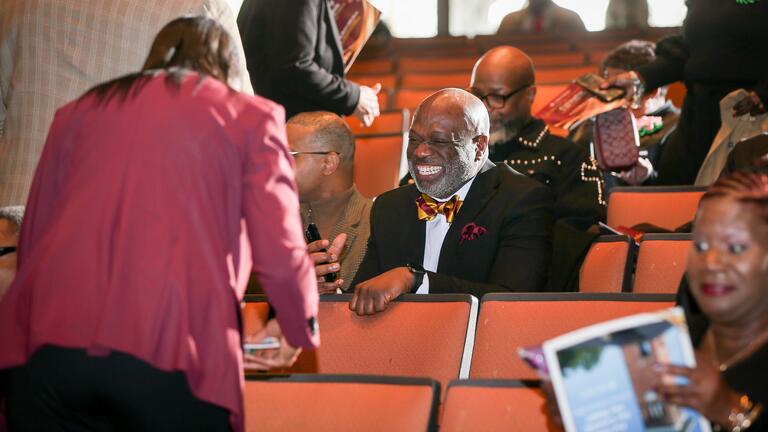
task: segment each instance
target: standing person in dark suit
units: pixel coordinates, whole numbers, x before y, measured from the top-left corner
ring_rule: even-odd
[[[618,75],[606,84],[623,88],[629,100],[638,100],[643,93],[677,81],[685,82],[687,91],[677,129],[670,137],[660,160],[658,184],[693,184],[700,167],[721,125],[720,100],[736,89],[746,89],[750,94],[734,107],[734,115],[757,114],[765,112],[768,105],[768,33],[765,28],[768,17],[768,1],[718,0],[687,0],[688,12],[680,34],[664,39],[657,44],[655,60],[632,71]]]
[[[370,87],[359,85],[344,78],[343,51],[336,23],[326,0],[245,0],[238,17],[238,23],[246,56],[246,61],[254,90],[258,94],[279,103],[285,107],[287,119],[300,112],[315,111],[330,111],[340,115],[355,115],[368,127],[379,114],[378,96],[381,86]]]
[[[460,89],[444,89],[426,98],[416,111],[409,135],[407,154],[409,170],[416,183],[382,194],[374,203],[371,215],[371,235],[365,257],[352,283],[355,292],[349,306],[359,315],[371,315],[385,310],[389,302],[404,293],[468,293],[478,297],[490,292],[517,291],[540,291],[544,286],[550,249],[549,233],[552,221],[552,198],[549,189],[504,165],[496,165],[488,160],[489,117],[480,99]]]

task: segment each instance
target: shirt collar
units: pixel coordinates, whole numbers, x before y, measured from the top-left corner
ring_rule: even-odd
[[[473,182],[477,175],[476,175],[468,181],[456,192],[451,196],[446,199],[441,200],[436,198],[432,197],[436,202],[445,202],[451,199],[454,195],[458,195],[459,200],[464,201]]]

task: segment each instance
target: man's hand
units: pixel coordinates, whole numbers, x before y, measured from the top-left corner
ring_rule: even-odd
[[[347,235],[343,233],[337,236],[332,243],[324,239],[313,242],[307,245],[307,250],[315,265],[315,271],[317,276],[318,292],[321,294],[335,294],[342,286],[344,281],[340,278],[333,282],[325,282],[324,275],[340,271],[340,265],[338,261],[346,241]],[[320,252],[325,248],[326,252]]]
[[[274,337],[280,340],[280,347],[276,349],[260,350],[252,354],[244,354],[244,366],[246,370],[257,370],[261,371],[278,368],[290,367],[296,360],[301,352],[301,348],[291,346],[283,336],[279,325],[275,319],[271,319],[267,323],[261,330],[254,334],[243,337],[245,343],[257,343],[266,337]]]
[[[373,88],[366,86],[360,86],[360,95],[354,115],[360,119],[366,127],[370,126],[373,123],[374,119],[380,115],[380,110],[377,95],[381,89],[381,83],[376,83]]]
[[[755,116],[766,113],[766,108],[759,96],[755,91],[751,91],[742,99],[735,104],[733,108],[733,118],[748,114],[752,116]]]
[[[635,105],[642,95],[636,95],[637,85],[638,82],[643,82],[642,78],[635,71],[630,71],[628,72],[621,73],[599,86],[603,89],[605,89],[613,87],[622,89],[624,92],[624,99]]]
[[[640,157],[637,164],[629,170],[618,173],[618,177],[622,180],[631,185],[636,186],[643,184],[652,174],[654,171],[652,163],[647,158]]]
[[[368,315],[372,315],[384,311],[390,302],[402,294],[411,291],[415,280],[413,274],[405,267],[397,267],[359,284],[355,287],[355,291],[349,305],[350,310],[355,311],[359,316]]]

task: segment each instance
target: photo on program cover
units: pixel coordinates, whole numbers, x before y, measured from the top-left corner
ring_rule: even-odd
[[[663,377],[652,368],[655,363],[670,364],[692,367],[696,364],[682,309],[674,308],[655,313],[640,314],[587,327],[545,342],[543,349],[565,426],[568,432],[605,431],[632,431],[645,432],[710,431],[709,423],[701,415],[690,409],[664,403],[655,389],[663,378],[684,385],[683,377]]]

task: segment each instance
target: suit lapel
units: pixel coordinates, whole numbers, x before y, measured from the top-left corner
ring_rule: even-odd
[[[335,17],[332,11],[328,0],[320,0],[324,5],[327,23],[333,35],[333,43],[332,47],[338,62],[341,66],[341,70],[344,71],[343,50],[341,43],[341,39],[338,27],[337,26]],[[283,0],[286,1],[293,1],[291,0]]]
[[[397,220],[403,220],[404,243],[399,246],[407,250],[406,254],[410,258],[407,263],[413,263],[422,264],[424,259],[424,254],[426,234],[426,222],[418,220],[418,214],[416,204],[416,200],[421,193],[412,184],[408,193],[409,199],[403,208],[399,209],[397,214],[391,215]]]
[[[454,259],[460,238],[462,228],[467,224],[475,220],[478,214],[485,208],[487,204],[494,196],[500,182],[499,169],[494,169],[496,166],[493,162],[487,161],[475,179],[467,194],[466,198],[463,204],[450,227],[444,239],[441,250],[438,267],[438,272],[443,272],[447,269],[455,265]]]

